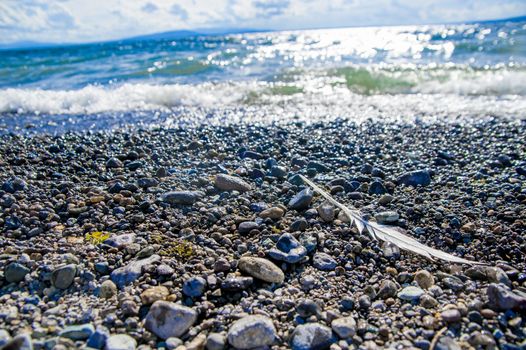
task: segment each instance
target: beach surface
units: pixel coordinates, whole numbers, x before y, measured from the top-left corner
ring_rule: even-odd
[[[289,121],[277,124],[253,125],[244,123],[118,130],[69,131],[58,135],[10,133],[0,136],[1,215],[0,258],[0,343],[23,349],[70,349],[84,347],[114,349],[204,349],[243,348],[346,349],[407,348],[432,349],[486,348],[519,349],[525,345],[526,275],[525,221],[526,205],[526,123],[520,120],[488,117],[470,121],[416,122],[335,120],[324,122]],[[359,233],[341,212],[307,189],[297,174],[306,175],[342,203],[359,209],[364,217],[399,228],[421,243],[484,265],[462,265],[429,260]]]

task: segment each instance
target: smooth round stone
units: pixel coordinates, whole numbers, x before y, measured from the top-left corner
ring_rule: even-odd
[[[333,337],[331,328],[318,323],[309,323],[297,326],[292,335],[291,346],[293,350],[301,350],[326,349],[330,347],[330,345],[336,341],[335,337]]]
[[[342,317],[344,318],[339,318],[332,321],[331,326],[333,330],[340,338],[345,339],[349,338],[354,336],[356,332],[356,322],[353,317]]]
[[[108,299],[112,297],[117,294],[117,286],[110,280],[105,280],[101,285],[99,292],[99,297],[106,299]]]
[[[112,157],[111,159],[110,157],[106,163],[106,167],[109,168],[119,168],[123,166],[123,164],[118,158]]]
[[[396,296],[398,289],[397,285],[392,281],[390,280],[383,280],[380,285],[380,287],[378,293],[378,297],[384,299],[390,298]]]
[[[144,305],[148,305],[152,304],[157,301],[165,299],[169,294],[169,290],[164,286],[157,286],[150,288],[141,293],[141,300]]]
[[[325,253],[316,253],[313,258],[313,264],[317,269],[325,271],[331,271],[335,269],[337,265],[337,264],[336,260],[329,255]]]
[[[266,259],[262,258],[254,257],[242,257],[238,262],[238,266],[240,270],[256,278],[269,283],[283,283],[285,277],[283,272],[280,268],[270,261]]]
[[[188,331],[189,328],[194,324],[197,319],[197,312],[189,307],[165,301],[156,301],[151,307],[144,321],[145,328],[157,335],[159,337],[165,339],[172,337],[179,337]]]
[[[210,333],[207,338],[206,345],[206,349],[209,350],[222,350],[225,348],[226,342],[226,336],[220,333]]]
[[[183,283],[183,285],[182,290],[185,295],[192,297],[197,297],[202,296],[204,292],[206,287],[206,281],[204,278],[200,277],[193,277],[188,279]]]
[[[75,264],[70,264],[63,266],[56,269],[52,272],[51,277],[52,284],[59,289],[66,289],[72,284],[77,271],[77,268]]]
[[[118,235],[111,237],[104,241],[104,244],[114,247],[119,248],[123,248],[133,243],[134,243],[136,236],[134,233],[127,233],[129,234],[124,234]]]
[[[28,273],[30,272],[29,268],[25,267],[25,266],[18,263],[11,263],[5,268],[4,272],[4,276],[8,283],[17,283],[23,280]]]
[[[312,202],[313,196],[313,192],[310,188],[306,188],[298,193],[289,201],[288,205],[291,209],[300,210],[306,209],[310,204]]]
[[[246,316],[236,321],[230,328],[228,332],[228,341],[235,349],[249,349],[258,347],[269,346],[274,343],[276,336],[276,330],[271,320],[263,316],[255,315],[253,316]]]
[[[281,218],[284,214],[284,210],[282,208],[276,207],[272,207],[267,209],[266,209],[261,212],[260,212],[259,216],[262,218],[268,218],[276,220]]]
[[[401,175],[396,180],[398,184],[402,184],[408,186],[415,186],[413,187],[422,186],[428,186],[431,182],[431,178],[429,170],[415,170],[417,171],[408,172]]]
[[[107,339],[106,343],[105,350],[135,350],[137,346],[136,340],[128,335],[124,334],[115,334],[117,335],[112,335]]]
[[[245,192],[251,190],[251,186],[240,178],[224,174],[218,174],[215,178],[215,186],[219,189],[225,191],[232,191]]]
[[[420,299],[420,298],[424,293],[424,292],[421,288],[413,286],[408,286],[404,288],[398,293],[398,297],[403,300],[408,301],[416,301]]]
[[[460,321],[462,317],[459,310],[457,309],[449,309],[441,312],[441,316],[444,321],[450,323],[456,322]]]
[[[424,289],[428,289],[434,285],[435,281],[433,276],[429,271],[425,270],[420,270],[415,273],[415,277],[414,278],[417,283],[420,287]]]
[[[256,222],[250,221],[246,221],[239,224],[238,229],[239,233],[244,234],[246,234],[253,230],[258,229],[259,227],[259,226]]]
[[[394,200],[394,197],[388,194],[383,194],[378,201],[380,205],[386,205],[390,203]]]
[[[199,192],[193,191],[173,191],[162,194],[160,198],[162,202],[170,204],[191,205],[195,203],[199,200],[201,196]]]

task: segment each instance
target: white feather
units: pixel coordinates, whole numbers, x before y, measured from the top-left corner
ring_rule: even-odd
[[[361,234],[365,229],[374,240],[380,240],[392,243],[402,249],[410,251],[426,257],[430,259],[437,258],[450,262],[465,264],[485,264],[483,263],[467,260],[434,248],[430,247],[419,242],[413,238],[400,231],[403,229],[396,227],[391,227],[383,225],[363,219],[360,211],[354,208],[350,208],[337,201],[329,194],[303,175],[299,175],[303,181],[317,192],[328,201],[343,211],[349,218],[351,225],[355,225]]]

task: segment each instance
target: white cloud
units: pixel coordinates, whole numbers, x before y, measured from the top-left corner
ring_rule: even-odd
[[[106,40],[169,30],[214,27],[273,29],[286,29],[324,27],[450,22],[508,17],[526,14],[526,0],[466,0],[461,2],[453,0],[280,0],[86,0],[0,0],[0,42],[10,42],[28,40],[50,42],[77,42]]]

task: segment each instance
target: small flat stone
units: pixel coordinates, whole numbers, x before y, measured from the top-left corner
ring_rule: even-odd
[[[267,209],[266,209],[261,212],[260,212],[259,216],[262,218],[268,218],[276,220],[281,218],[284,214],[284,210],[282,208],[276,207],[272,207]]]
[[[251,186],[240,178],[224,174],[218,174],[215,178],[215,186],[219,189],[225,191],[231,191],[246,192],[251,190]]]
[[[251,221],[246,221],[241,223],[240,223],[238,227],[238,230],[240,234],[246,234],[253,230],[258,229],[259,225],[255,222]]]
[[[258,279],[271,283],[283,283],[285,277],[283,272],[280,268],[270,261],[266,259],[262,258],[254,257],[243,257],[238,261],[238,266],[240,270]]]
[[[298,210],[302,210],[308,208],[313,198],[313,192],[310,188],[306,188],[298,193],[289,201],[288,206],[292,209]]]
[[[319,252],[314,255],[313,260],[313,264],[317,269],[325,271],[331,271],[335,269],[337,265],[337,264],[336,260],[329,255],[325,253],[321,253]]]
[[[285,233],[281,235],[276,244],[276,247],[269,250],[269,255],[274,259],[287,262],[293,264],[298,262],[304,258],[307,254],[307,250],[294,236],[289,233]]]
[[[88,339],[95,331],[95,327],[91,324],[83,324],[81,325],[76,325],[68,326],[62,330],[59,334],[60,337],[68,338],[74,340],[83,340]]]
[[[144,321],[145,328],[152,332],[162,339],[165,339],[171,337],[179,337],[187,332],[190,327],[194,324],[197,319],[197,312],[189,307],[165,301],[156,301],[151,307]]]
[[[230,328],[228,332],[228,341],[235,349],[248,349],[272,345],[276,338],[276,330],[271,320],[267,317],[256,315],[252,316],[246,316],[236,321]]]
[[[198,201],[202,197],[201,193],[194,191],[173,191],[162,194],[160,198],[162,202],[170,204],[192,205]]]
[[[376,221],[381,224],[391,224],[397,222],[399,219],[399,215],[397,212],[391,211],[386,211],[376,214],[375,217]]]
[[[417,186],[428,186],[431,182],[431,178],[429,170],[418,170],[416,171],[408,172],[401,175],[397,178],[397,183],[403,185],[416,187]]]
[[[185,295],[192,297],[198,297],[204,294],[204,293],[206,286],[206,281],[204,278],[200,277],[192,277],[188,279],[183,283],[183,285],[182,290]]]
[[[106,244],[113,247],[119,248],[123,248],[130,244],[134,243],[136,236],[134,233],[127,233],[129,234],[124,234],[113,236],[104,241],[104,244]]]
[[[23,280],[28,273],[30,272],[29,268],[28,268],[21,264],[17,263],[12,263],[8,265],[7,266],[4,271],[4,276],[8,283],[17,283]]]
[[[404,288],[399,292],[398,293],[398,297],[403,300],[408,301],[416,301],[420,299],[420,298],[424,293],[424,292],[421,288],[413,286],[408,286]]]
[[[111,274],[111,280],[120,288],[137,280],[142,274],[142,270],[144,266],[150,265],[156,262],[161,260],[160,255],[153,255],[145,259],[137,260],[131,262],[127,265],[120,268],[114,270]]]
[[[425,270],[420,270],[415,273],[415,280],[421,288],[425,289],[429,289],[431,287],[435,284],[435,281],[433,276],[429,271]]]

